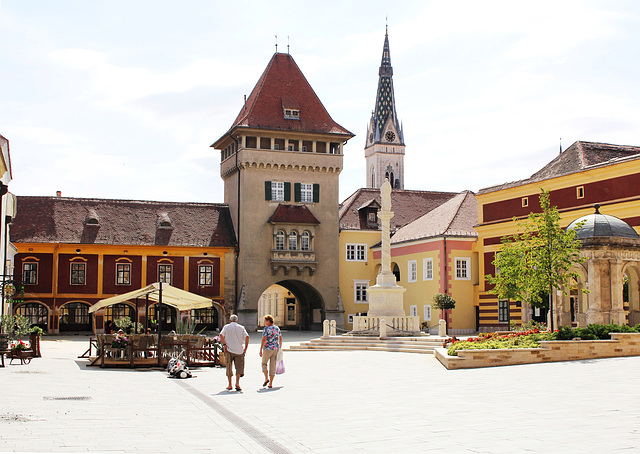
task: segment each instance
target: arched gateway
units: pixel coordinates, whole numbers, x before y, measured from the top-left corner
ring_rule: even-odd
[[[315,288],[305,282],[294,279],[280,281],[269,287],[261,294],[258,306],[258,325],[263,327],[263,316],[270,313],[274,318],[276,324],[286,329],[319,330],[325,313],[322,297]]]

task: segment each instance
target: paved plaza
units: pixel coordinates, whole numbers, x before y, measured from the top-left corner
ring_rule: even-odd
[[[123,370],[86,368],[87,361],[75,358],[88,347],[88,337],[45,337],[42,343],[43,358],[36,358],[28,365],[9,365],[0,371],[0,452],[200,453],[415,452],[525,453],[538,452],[637,452],[640,448],[640,357],[607,359],[454,371],[447,371],[430,355],[366,351],[342,352],[285,352],[286,374],[276,377],[273,391],[261,387],[263,380],[259,362],[259,335],[252,334],[242,392],[228,392],[223,368],[203,368],[195,370],[195,378],[184,380],[171,379],[161,370]],[[284,333],[285,343],[308,340],[319,333]]]

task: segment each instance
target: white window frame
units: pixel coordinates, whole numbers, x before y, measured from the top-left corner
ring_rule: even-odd
[[[284,182],[271,181],[271,200],[274,201],[283,201],[285,200],[284,193]]]
[[[471,278],[470,273],[471,275],[470,264],[471,260],[467,257],[455,257],[455,280],[470,280]],[[464,262],[464,267],[458,264],[462,265]],[[464,276],[462,271],[464,271]]]
[[[370,280],[354,280],[354,303],[359,304],[369,304],[369,286]],[[362,297],[362,293],[364,290],[364,300]]]
[[[368,248],[366,244],[362,244],[348,243],[346,246],[346,260],[350,261],[367,262],[367,250]]]
[[[348,314],[348,316],[347,323],[352,324],[353,324],[353,319],[355,316],[355,314]]]
[[[173,269],[173,264],[162,263],[158,263],[158,282],[162,282],[167,284],[172,285]],[[170,280],[167,283],[166,277],[167,273]],[[169,268],[165,268],[165,272],[160,270],[164,267],[168,267]]]
[[[23,270],[22,274],[23,278],[23,284],[30,285],[37,285],[38,281],[38,276],[39,266],[37,262],[28,262],[23,262]],[[27,272],[28,274],[28,280],[27,277]]]
[[[297,232],[293,230],[293,231],[289,232],[288,238],[287,241],[288,250],[298,250],[298,236]]]
[[[300,183],[300,201],[303,203],[313,203],[313,184],[311,183]]]
[[[198,278],[199,286],[203,287],[208,286],[213,286],[213,264],[202,264],[198,266]],[[208,282],[206,281],[208,277]]]
[[[433,280],[433,258],[426,258],[424,259],[423,260],[423,281]]]
[[[417,305],[410,305],[410,309],[409,314],[411,316],[417,316]]]
[[[309,231],[303,231],[301,235],[300,236],[300,250],[304,251],[308,251],[312,248],[310,248],[311,244],[311,235]]]
[[[131,268],[132,268],[130,263],[120,263],[116,262],[116,285],[131,285]],[[118,268],[122,267],[121,272]],[[119,278],[122,277],[122,280]],[[125,278],[126,275],[126,280]]]
[[[431,305],[424,305],[423,308],[423,315],[424,321],[431,321],[432,308]]]
[[[70,262],[70,273],[69,277],[70,281],[70,285],[86,285],[86,262]],[[82,276],[82,278],[77,281],[79,282],[73,282],[74,270],[74,266],[77,266],[78,268],[76,271],[78,272],[77,277]]]
[[[282,230],[278,230],[276,233],[275,238],[275,250],[285,250],[286,237],[286,233]]]
[[[409,283],[416,282],[417,282],[417,262],[416,260],[412,260],[407,262],[407,278]]]

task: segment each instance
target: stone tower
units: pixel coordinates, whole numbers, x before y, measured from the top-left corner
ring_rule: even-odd
[[[339,295],[338,265],[339,260],[338,235],[339,177],[343,163],[343,145],[354,135],[333,121],[290,54],[275,53],[229,130],[211,146],[221,151],[221,175],[225,184],[225,202],[229,205],[238,242],[235,312],[248,329],[256,329],[259,297],[271,284],[280,284],[295,296],[299,305],[299,328],[320,330],[322,319],[336,320],[343,327],[343,311]]]
[[[404,189],[404,161],[405,147],[402,127],[397,117],[393,84],[393,70],[391,65],[388,35],[388,30],[385,35],[382,57],[379,73],[379,79],[375,107],[368,126],[365,149],[366,165],[367,187],[380,188],[387,177],[394,189]]]

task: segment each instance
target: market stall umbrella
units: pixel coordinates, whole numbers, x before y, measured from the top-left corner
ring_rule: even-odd
[[[174,307],[179,311],[185,311],[195,309],[210,308],[213,304],[221,306],[219,303],[213,301],[209,298],[205,297],[162,283],[157,282],[140,289],[119,295],[100,300],[89,309],[90,314],[106,307],[133,299],[146,296],[151,300]]]

